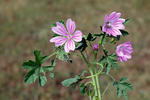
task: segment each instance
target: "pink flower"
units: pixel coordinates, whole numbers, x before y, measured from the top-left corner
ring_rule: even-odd
[[[93,48],[96,52],[98,49],[98,44],[94,44],[93,47]]]
[[[112,35],[115,37],[117,37],[117,35],[122,35],[122,32],[121,34],[120,30],[124,30],[125,28],[126,27],[122,24],[125,22],[125,19],[121,18],[120,19],[121,13],[112,12],[109,16],[107,15],[105,15],[104,22],[104,26],[103,24],[102,30],[108,34],[109,36]]]
[[[82,32],[79,30],[77,30],[75,31],[76,26],[74,20],[73,22],[71,18],[70,18],[68,19],[67,20],[66,25],[66,29],[65,27],[62,23],[58,22],[56,22],[57,27],[56,25],[56,27],[52,27],[52,31],[57,34],[61,36],[57,36],[51,39],[50,38],[50,42],[54,42],[56,47],[61,46],[64,44],[65,44],[64,48],[65,52],[74,51],[75,49],[75,42],[80,42],[82,39]]]
[[[130,42],[125,42],[125,43],[118,45],[116,49],[116,53],[118,57],[118,61],[122,61],[121,62],[125,61],[126,63],[127,59],[131,59],[131,54],[133,51],[133,50],[132,46]]]

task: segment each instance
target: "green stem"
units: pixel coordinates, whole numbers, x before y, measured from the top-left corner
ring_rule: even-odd
[[[98,96],[100,100],[101,100],[101,96],[100,87],[99,76],[100,75],[96,74],[96,80],[97,88]],[[97,51],[95,51],[94,54],[94,62],[97,62],[97,59],[96,61],[97,57]],[[97,73],[97,64],[94,64],[94,67],[95,73]]]
[[[102,98],[108,89],[110,85],[110,83],[108,83],[107,87],[105,89],[102,94]]]
[[[51,54],[47,57],[50,58],[56,54],[58,53],[56,52],[55,52]]]
[[[87,63],[89,71],[91,75],[92,76],[94,75],[92,70],[91,65],[86,58],[82,52],[81,53],[81,54],[85,62]],[[94,77],[91,77],[92,78],[92,82],[94,86],[94,88],[96,92],[95,91],[95,96],[97,96],[97,91],[95,79]]]

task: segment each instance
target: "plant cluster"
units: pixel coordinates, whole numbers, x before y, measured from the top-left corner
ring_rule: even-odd
[[[105,15],[104,22],[103,26],[100,26],[100,32],[96,34],[92,33],[90,33],[87,35],[83,35],[83,34],[80,30],[76,30],[76,24],[71,18],[67,19],[66,24],[63,20],[59,21],[52,25],[52,31],[54,32],[53,37],[50,41],[51,42],[55,44],[55,49],[53,53],[48,56],[43,56],[41,51],[39,50],[35,50],[34,53],[35,59],[34,61],[30,60],[28,61],[23,63],[22,66],[24,69],[28,70],[24,78],[24,82],[28,84],[30,84],[35,83],[37,79],[38,81],[40,86],[44,86],[47,83],[48,73],[50,78],[54,78],[55,74],[54,72],[54,68],[56,64],[55,60],[58,59],[62,61],[72,63],[72,59],[71,59],[70,55],[75,55],[82,59],[87,65],[88,70],[84,70],[82,73],[71,78],[69,78],[61,82],[62,86],[69,87],[73,89],[77,87],[80,89],[81,94],[87,95],[88,96],[90,100],[102,100],[102,98],[106,92],[109,87],[108,87],[103,91],[101,90],[100,77],[101,75],[105,75],[111,78],[113,82],[113,86],[116,88],[116,92],[118,97],[123,96],[125,100],[127,100],[127,91],[133,89],[133,86],[128,82],[128,78],[124,77],[120,78],[120,80],[116,80],[110,73],[111,69],[115,69],[118,70],[118,62],[125,62],[129,59],[131,59],[131,54],[133,50],[131,43],[128,41],[118,45],[118,41],[122,38],[128,35],[129,35],[127,31],[125,31],[125,26],[129,21],[129,19],[125,19],[121,18],[120,19],[121,13],[113,12],[109,15]],[[89,59],[88,55],[86,52],[87,48],[91,49],[93,53],[93,60]],[[110,52],[105,46],[109,42],[112,46],[112,50],[114,49],[114,53]],[[43,63],[51,58],[51,64],[46,66]],[[104,53],[100,53],[101,57],[97,57],[100,52],[100,51]],[[98,41],[95,45],[94,41]]]

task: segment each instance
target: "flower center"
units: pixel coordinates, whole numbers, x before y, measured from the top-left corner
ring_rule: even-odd
[[[68,39],[71,39],[72,37],[71,33],[70,35],[69,33],[67,36]]]
[[[106,26],[107,28],[111,28],[112,27],[111,22],[106,22]]]

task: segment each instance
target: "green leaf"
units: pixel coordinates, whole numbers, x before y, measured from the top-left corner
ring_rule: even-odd
[[[62,84],[63,86],[70,87],[74,84],[76,84],[80,81],[81,81],[80,75],[76,75],[74,78],[70,78],[63,81]]]
[[[100,64],[104,65],[105,62],[106,64],[107,60],[107,56],[102,56],[100,60],[99,61]]]
[[[56,23],[54,23],[49,26],[51,27],[56,27],[57,26]]]
[[[45,61],[49,59],[49,56],[44,56],[42,57],[41,58],[40,64],[41,62],[41,64],[45,62]]]
[[[56,77],[55,76],[54,72],[51,72],[49,76],[52,78]]]
[[[124,77],[120,79],[120,83],[122,83],[128,80],[128,78],[126,77]]]
[[[50,57],[48,56],[42,56],[42,54],[40,50],[36,50],[34,51],[35,61],[30,60],[26,62],[23,63],[22,66],[24,69],[28,69],[30,71],[25,75],[24,80],[24,82],[28,84],[35,83],[36,80],[39,76],[39,82],[40,86],[41,86],[45,85],[47,81],[46,76],[46,71],[50,71],[50,74],[51,78],[54,78],[54,74],[53,70],[55,65],[55,59],[52,59],[51,62],[51,66],[42,66],[42,64]]]
[[[104,45],[107,39],[107,35],[108,36],[105,32],[101,34],[103,35],[102,36],[99,42],[99,44]]]
[[[24,69],[29,69],[29,70],[38,66],[36,64],[34,61],[30,60],[28,61],[23,63],[22,66]]]
[[[130,34],[128,32],[124,30],[120,30],[123,36],[126,36]]]
[[[42,52],[39,50],[35,50],[34,53],[35,58],[35,62],[40,65],[41,64],[45,62],[49,57],[50,56],[42,56]]]
[[[52,59],[51,62],[51,66],[55,66],[56,65],[55,60],[56,59]]]
[[[53,37],[59,36],[61,35],[55,34],[53,34]]]
[[[37,64],[41,64],[41,62],[40,62],[42,59],[41,60],[42,54],[40,50],[35,50],[34,52],[35,60]]]
[[[133,88],[133,87],[130,83],[126,82],[127,80],[126,76],[125,78],[124,76],[123,79],[122,77],[118,83],[118,81],[114,81],[113,86],[115,86],[117,90],[117,96],[120,97],[122,95],[124,98],[126,100],[128,99],[127,92],[128,90],[132,90]]]
[[[109,74],[110,71],[113,66],[116,70],[118,69],[118,65],[117,56],[114,54],[108,55],[108,51],[105,55],[106,56],[102,56],[102,57],[99,61],[100,64],[105,65],[106,69],[105,71],[107,75],[108,74]]]
[[[60,20],[59,22],[62,23],[65,27],[65,23],[64,20]]]
[[[47,80],[46,76],[39,76],[39,82],[40,86],[44,86],[46,84]]]
[[[81,43],[80,41],[76,48],[76,50],[80,50],[82,53],[87,47],[88,46],[86,41],[85,38],[82,38],[82,39]]]
[[[51,62],[51,66],[44,66],[42,67],[45,71],[49,71],[50,73],[49,77],[50,76],[51,78],[55,78],[53,77],[55,76],[53,71],[54,69],[55,63],[55,59],[52,59]]]
[[[27,73],[24,78],[24,82],[28,84],[34,83],[38,77],[37,69],[33,69]]]
[[[83,94],[87,94],[87,91],[88,87],[83,83],[81,84],[80,85],[80,93]]]
[[[95,37],[90,33],[89,33],[86,40],[91,41],[93,41],[97,38]]]
[[[84,76],[87,72],[86,70],[83,70],[80,76]]]
[[[100,26],[100,30],[102,31],[102,26]]]
[[[127,18],[123,24],[126,25],[130,20],[130,18]]]
[[[68,53],[66,53],[62,47],[58,47],[60,48],[57,48],[57,52],[58,52],[56,56],[56,58],[57,58],[62,61],[70,61],[70,57]]]

